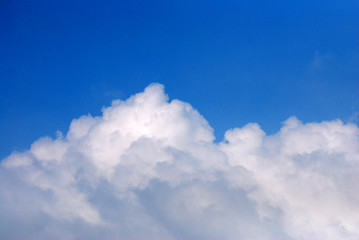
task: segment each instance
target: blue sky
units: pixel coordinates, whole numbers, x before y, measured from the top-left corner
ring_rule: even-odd
[[[306,122],[329,120],[340,118],[345,122],[357,120],[356,115],[359,110],[359,88],[358,84],[359,54],[358,44],[359,36],[359,1],[155,1],[136,1],[2,1],[0,9],[0,64],[0,157],[4,158],[14,150],[21,151],[28,148],[33,141],[44,135],[55,136],[56,129],[66,133],[71,120],[85,114],[99,115],[102,106],[109,106],[113,99],[125,99],[131,95],[141,91],[152,82],[163,83],[170,98],[189,102],[206,118],[214,129],[216,137],[220,142],[226,130],[255,121],[269,134],[279,130],[282,121],[293,115]]]
[[[138,1],[0,1],[0,239],[7,239],[172,239],[216,239],[236,240],[259,239],[307,239],[314,240],[359,239],[359,195],[357,189],[359,178],[359,1],[233,1],[229,0],[215,1]]]

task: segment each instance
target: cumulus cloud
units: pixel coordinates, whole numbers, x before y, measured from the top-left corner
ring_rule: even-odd
[[[56,139],[45,137],[34,142],[28,151],[12,154],[0,163],[0,239],[260,239],[359,239],[359,192],[355,189],[359,181],[359,128],[354,124],[345,124],[339,120],[317,123],[303,123],[294,117],[287,119],[278,133],[267,136],[258,124],[250,123],[243,127],[228,130],[223,141],[219,143],[214,142],[213,130],[205,119],[189,104],[176,100],[169,101],[161,84],[152,84],[143,91],[124,101],[115,99],[110,107],[104,108],[102,116],[94,117],[87,115],[73,120],[66,135],[59,134]]]

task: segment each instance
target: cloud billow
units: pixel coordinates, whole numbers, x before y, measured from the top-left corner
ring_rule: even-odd
[[[136,94],[125,101],[115,100],[110,107],[104,108],[102,116],[94,117],[87,115],[73,120],[65,137],[60,134],[56,139],[45,137],[34,142],[29,150],[21,153],[16,152],[0,162],[0,239],[237,239],[359,239],[359,192],[355,189],[359,179],[359,128],[354,124],[345,124],[339,120],[317,123],[303,123],[293,116],[285,121],[280,131],[272,135],[266,135],[256,123],[250,123],[243,127],[228,130],[223,141],[219,143],[214,142],[213,130],[205,119],[189,104],[176,100],[169,101],[161,84],[152,84],[141,93]]]

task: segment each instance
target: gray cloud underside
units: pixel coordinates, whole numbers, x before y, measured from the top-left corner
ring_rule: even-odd
[[[266,135],[257,124],[251,123],[241,128],[228,130],[222,143],[214,143],[213,130],[202,116],[188,104],[177,100],[169,102],[162,85],[152,84],[141,93],[135,95],[125,101],[117,100],[109,107],[103,109],[103,115],[98,117],[84,116],[73,120],[66,136],[59,135],[56,139],[45,137],[34,142],[28,151],[12,154],[1,162],[0,173],[0,239],[240,239],[359,239],[359,192],[357,188],[359,180],[359,128],[354,124],[345,124],[339,120],[327,122],[304,124],[293,116],[285,121],[279,132],[273,135]]]

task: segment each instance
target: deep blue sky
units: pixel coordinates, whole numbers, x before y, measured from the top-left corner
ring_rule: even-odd
[[[218,140],[222,139],[225,130],[256,121],[268,134],[279,130],[281,122],[293,115],[306,122],[337,119],[358,122],[355,116],[359,111],[359,0],[337,1],[169,1],[62,1],[0,1],[0,158],[7,156],[11,151],[27,149],[34,140],[44,135],[54,136],[56,130],[66,131],[72,119],[88,113],[99,115],[102,106],[108,106],[114,98],[124,99],[133,94],[141,91],[152,81],[164,84],[171,99],[177,98],[190,103],[208,120],[214,129]]]

